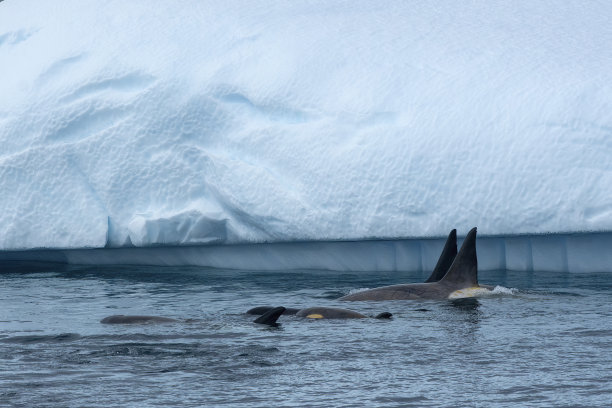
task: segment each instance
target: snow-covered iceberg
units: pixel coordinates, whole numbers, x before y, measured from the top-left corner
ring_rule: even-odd
[[[476,225],[481,236],[612,231],[612,8],[608,2],[558,1],[520,2],[393,1],[384,3],[368,1],[251,2],[239,1],[107,1],[103,2],[6,0],[0,3],[0,249],[125,247],[243,244],[287,241],[386,239],[442,237],[453,227],[463,232]]]

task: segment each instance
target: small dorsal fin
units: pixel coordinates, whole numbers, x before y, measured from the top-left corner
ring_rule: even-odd
[[[469,231],[459,251],[447,273],[440,281],[440,282],[461,288],[478,286],[477,271],[476,236],[477,228],[475,227]]]
[[[453,229],[449,234],[444,247],[433,271],[429,277],[425,282],[437,282],[445,276],[453,262],[457,254],[457,244],[456,229]]]
[[[256,315],[262,315],[267,312],[275,308],[271,306],[259,306],[250,309],[246,312],[247,314]],[[285,308],[284,315],[293,315],[297,313],[300,309],[294,308]]]
[[[276,320],[282,315],[286,308],[281,306],[273,308],[265,313],[261,316],[254,320],[254,323],[270,325],[271,326],[277,326]]]

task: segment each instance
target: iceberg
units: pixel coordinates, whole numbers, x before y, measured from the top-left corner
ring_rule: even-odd
[[[418,244],[426,248],[453,228],[464,232],[477,225],[481,236],[495,242],[490,265],[537,268],[541,254],[562,254],[542,268],[571,269],[577,254],[596,254],[612,228],[612,206],[608,187],[612,185],[612,26],[612,6],[606,2],[552,1],[513,3],[494,1],[477,4],[450,1],[378,2],[293,2],[185,1],[175,4],[159,1],[54,2],[6,0],[0,3],[0,250],[14,255],[26,250],[62,250],[74,263],[79,251],[112,251],[176,247],[190,253],[196,247],[233,251],[262,243],[295,247],[295,242],[368,241],[375,248]],[[409,260],[407,268],[419,268],[431,261],[428,249],[427,261]],[[192,262],[180,254],[173,262]]]

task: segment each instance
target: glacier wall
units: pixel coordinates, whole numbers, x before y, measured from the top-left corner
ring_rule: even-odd
[[[268,242],[425,238],[445,236],[452,227],[464,231],[478,225],[481,236],[612,231],[612,24],[612,4],[604,1],[475,2],[437,1],[351,1],[263,2],[186,0],[179,3],[146,0],[101,2],[10,0],[0,2],[0,249],[8,251],[36,248],[92,248],[245,244]],[[507,238],[500,257],[519,268],[535,267],[549,252],[530,246],[530,258],[510,256],[526,251],[524,242]],[[552,245],[567,256],[551,262],[561,269],[570,264],[575,246]]]
[[[415,239],[411,240],[383,240],[326,242],[322,241],[255,244],[120,248],[48,250],[0,251],[0,270],[9,262],[50,262],[85,265],[114,265],[121,264],[177,266],[187,265],[248,270],[276,270],[283,271],[301,269],[344,271],[421,272],[425,279],[433,269],[446,240],[443,239]],[[610,272],[612,263],[612,234],[608,233],[592,234],[567,234],[539,236],[487,237],[477,239],[479,271],[498,270],[573,273]],[[494,284],[496,282],[486,282],[486,273],[481,275],[484,283]]]

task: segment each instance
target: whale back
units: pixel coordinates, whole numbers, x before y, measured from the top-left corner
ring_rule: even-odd
[[[445,276],[452,264],[457,254],[457,242],[456,229],[453,229],[449,234],[442,252],[433,271],[429,277],[425,282],[436,282],[440,280]]]
[[[475,226],[467,235],[458,253],[448,271],[444,277],[439,282],[446,285],[459,288],[473,287],[478,286],[477,270],[476,237],[477,228]]]

